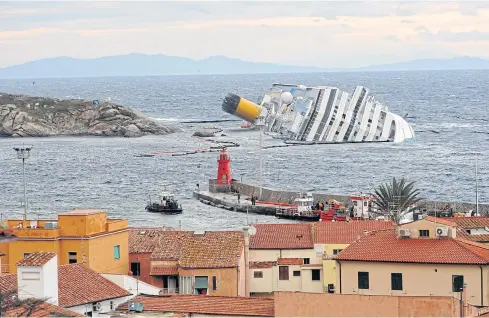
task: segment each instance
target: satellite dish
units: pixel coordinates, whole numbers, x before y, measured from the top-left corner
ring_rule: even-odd
[[[254,226],[250,226],[248,230],[248,234],[251,236],[255,235],[257,231],[255,227]]]
[[[288,104],[292,103],[293,99],[293,95],[289,92],[285,92],[281,94],[281,100],[284,104]]]

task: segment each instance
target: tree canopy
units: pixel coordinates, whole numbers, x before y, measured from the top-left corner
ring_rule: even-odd
[[[375,199],[375,203],[380,211],[381,212],[391,217],[395,222],[399,224],[400,220],[407,214],[413,211],[412,206],[422,200],[419,196],[419,189],[415,188],[415,181],[409,182],[404,178],[397,180],[394,176],[392,182],[388,182],[377,187],[373,195]]]

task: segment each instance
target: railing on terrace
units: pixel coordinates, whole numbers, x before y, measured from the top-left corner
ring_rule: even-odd
[[[4,274],[8,274],[10,273],[10,269],[9,264],[2,264],[1,267],[1,273]]]
[[[177,288],[163,288],[160,290],[160,294],[177,294],[179,293],[179,289]]]

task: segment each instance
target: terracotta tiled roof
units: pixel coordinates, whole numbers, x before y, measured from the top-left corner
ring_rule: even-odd
[[[62,308],[58,306],[43,302],[34,307],[36,308],[29,313],[28,313],[28,309],[25,308],[30,304],[34,305],[34,303],[39,301],[35,299],[30,299],[25,301],[24,306],[10,307],[4,314],[5,317],[23,317],[29,315],[31,317],[51,317],[55,316],[60,317],[85,317],[85,316],[69,310]]]
[[[258,224],[254,225],[257,231],[255,235],[251,236],[250,241],[250,249],[309,249],[314,247],[312,239],[310,224],[304,223],[300,223],[298,224]]]
[[[193,232],[187,231],[168,231],[160,233],[158,241],[151,256],[151,260],[178,260],[182,257],[184,250],[184,246],[187,242],[191,240],[193,236]]]
[[[125,290],[93,270],[81,264],[71,264],[58,267],[59,305],[63,307],[70,307],[110,299],[112,299],[132,295]]]
[[[449,226],[457,226],[457,224],[456,223],[451,221],[452,218],[448,219],[449,218],[442,218],[429,216],[425,218],[425,220],[436,223],[438,223]]]
[[[363,236],[359,241],[352,244],[341,252],[336,257],[337,260],[365,261],[386,262],[419,263],[448,264],[489,264],[489,245],[481,244],[462,239],[424,239],[398,238],[395,230],[380,230],[369,234],[368,236]]]
[[[363,236],[365,231],[369,231],[385,229],[392,229],[396,226],[392,222],[380,221],[373,221],[367,220],[365,221],[335,222],[318,222],[313,224],[314,236],[314,243],[319,244],[350,244],[357,240],[359,236]]]
[[[161,234],[167,231],[172,231],[168,228],[131,228],[129,232],[129,253],[152,253],[154,250]]]
[[[317,267],[321,267],[322,269],[323,264],[305,264],[301,265],[301,267],[308,268],[315,267],[313,268]]]
[[[489,242],[489,234],[469,234],[465,231],[467,230],[462,229],[458,228],[460,229],[457,229],[457,237],[464,238],[471,241],[478,242]]]
[[[464,229],[472,229],[489,227],[489,217],[481,216],[479,217],[457,217],[445,218],[449,221],[454,223],[459,227],[463,228]]]
[[[178,275],[178,268],[175,266],[171,267],[167,266],[159,265],[158,266],[154,266],[151,268],[150,275]]]
[[[66,308],[78,305],[110,299],[118,298],[131,295],[131,294],[93,270],[81,264],[70,264],[58,266],[58,295],[59,305]],[[0,276],[0,292],[9,292],[17,290],[17,274],[11,274]]]
[[[250,263],[249,267],[252,268],[258,269],[259,268],[271,268],[273,267],[275,263],[273,262],[250,262]]]
[[[277,260],[277,264],[280,265],[302,265],[303,263],[303,259],[301,258],[280,258]]]
[[[12,292],[17,290],[17,275],[15,274],[9,274],[5,275],[0,275],[0,293],[7,293]]]
[[[244,251],[244,234],[240,231],[214,231],[207,232],[203,235],[199,234],[193,234],[191,238],[184,242],[182,255],[179,260],[179,267],[186,268],[221,268],[238,267],[240,258]]]
[[[162,313],[166,312],[179,313],[194,313],[207,315],[244,316],[274,317],[274,299],[255,297],[230,297],[183,295],[173,295],[171,296],[159,296],[154,297],[146,296],[138,296],[130,302],[139,302],[143,304],[144,311],[148,311]],[[127,310],[127,303],[119,306],[119,310]]]
[[[151,260],[171,260],[178,261],[179,267],[188,268],[213,268],[234,267],[238,266],[239,260],[243,252],[244,244],[244,236],[242,231],[210,231],[203,234],[197,234],[191,231],[167,230],[146,230],[144,235],[140,234],[140,229],[131,229],[129,241],[130,249],[130,253],[151,253]]]
[[[54,257],[58,254],[51,252],[37,252],[31,254],[17,263],[17,266],[42,266],[44,265]]]

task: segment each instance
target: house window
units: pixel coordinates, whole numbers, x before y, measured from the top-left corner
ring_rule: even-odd
[[[314,269],[310,272],[312,272],[312,280],[315,281],[319,281],[320,279],[320,270],[318,269]]]
[[[289,280],[289,267],[287,266],[279,266],[279,280]]]
[[[217,278],[218,277],[214,276],[212,278],[212,287],[213,285],[212,289],[214,290],[217,290]]]
[[[92,317],[93,316],[92,311],[88,311],[90,312],[86,312],[85,315],[85,316]]]
[[[333,255],[338,255],[342,250],[343,249],[333,249]]]
[[[192,277],[190,276],[179,276],[179,280],[180,280],[178,285],[180,286],[179,293],[182,294],[191,294],[193,293],[192,286]]]
[[[402,277],[402,273],[391,273],[391,290],[403,290]]]
[[[303,264],[310,264],[310,258],[304,258],[303,260]]]
[[[24,252],[23,257],[26,258],[32,253],[25,253]]]
[[[455,292],[461,292],[463,288],[464,281],[464,277],[461,275],[453,275],[452,278],[452,291]]]
[[[261,271],[254,271],[254,278],[263,278],[263,272]]]
[[[301,272],[299,271],[293,271],[293,276],[297,277],[300,276],[301,276]]]
[[[369,289],[369,273],[367,272],[358,272],[358,289]]]
[[[429,237],[429,230],[419,230],[419,237]]]
[[[77,263],[77,253],[75,252],[68,252],[68,260],[69,264]]]
[[[140,274],[140,263],[138,262],[132,262],[131,265],[131,272],[134,274],[132,275],[139,276]]]
[[[194,289],[195,289],[194,293],[198,295],[207,295],[208,293],[208,277],[206,276],[196,276],[195,278]]]
[[[110,310],[114,310],[114,302],[112,301],[110,301]]]
[[[364,201],[364,206],[367,206],[368,204],[368,202],[366,201]]]
[[[120,245],[115,245],[114,248],[114,259],[120,259]]]

